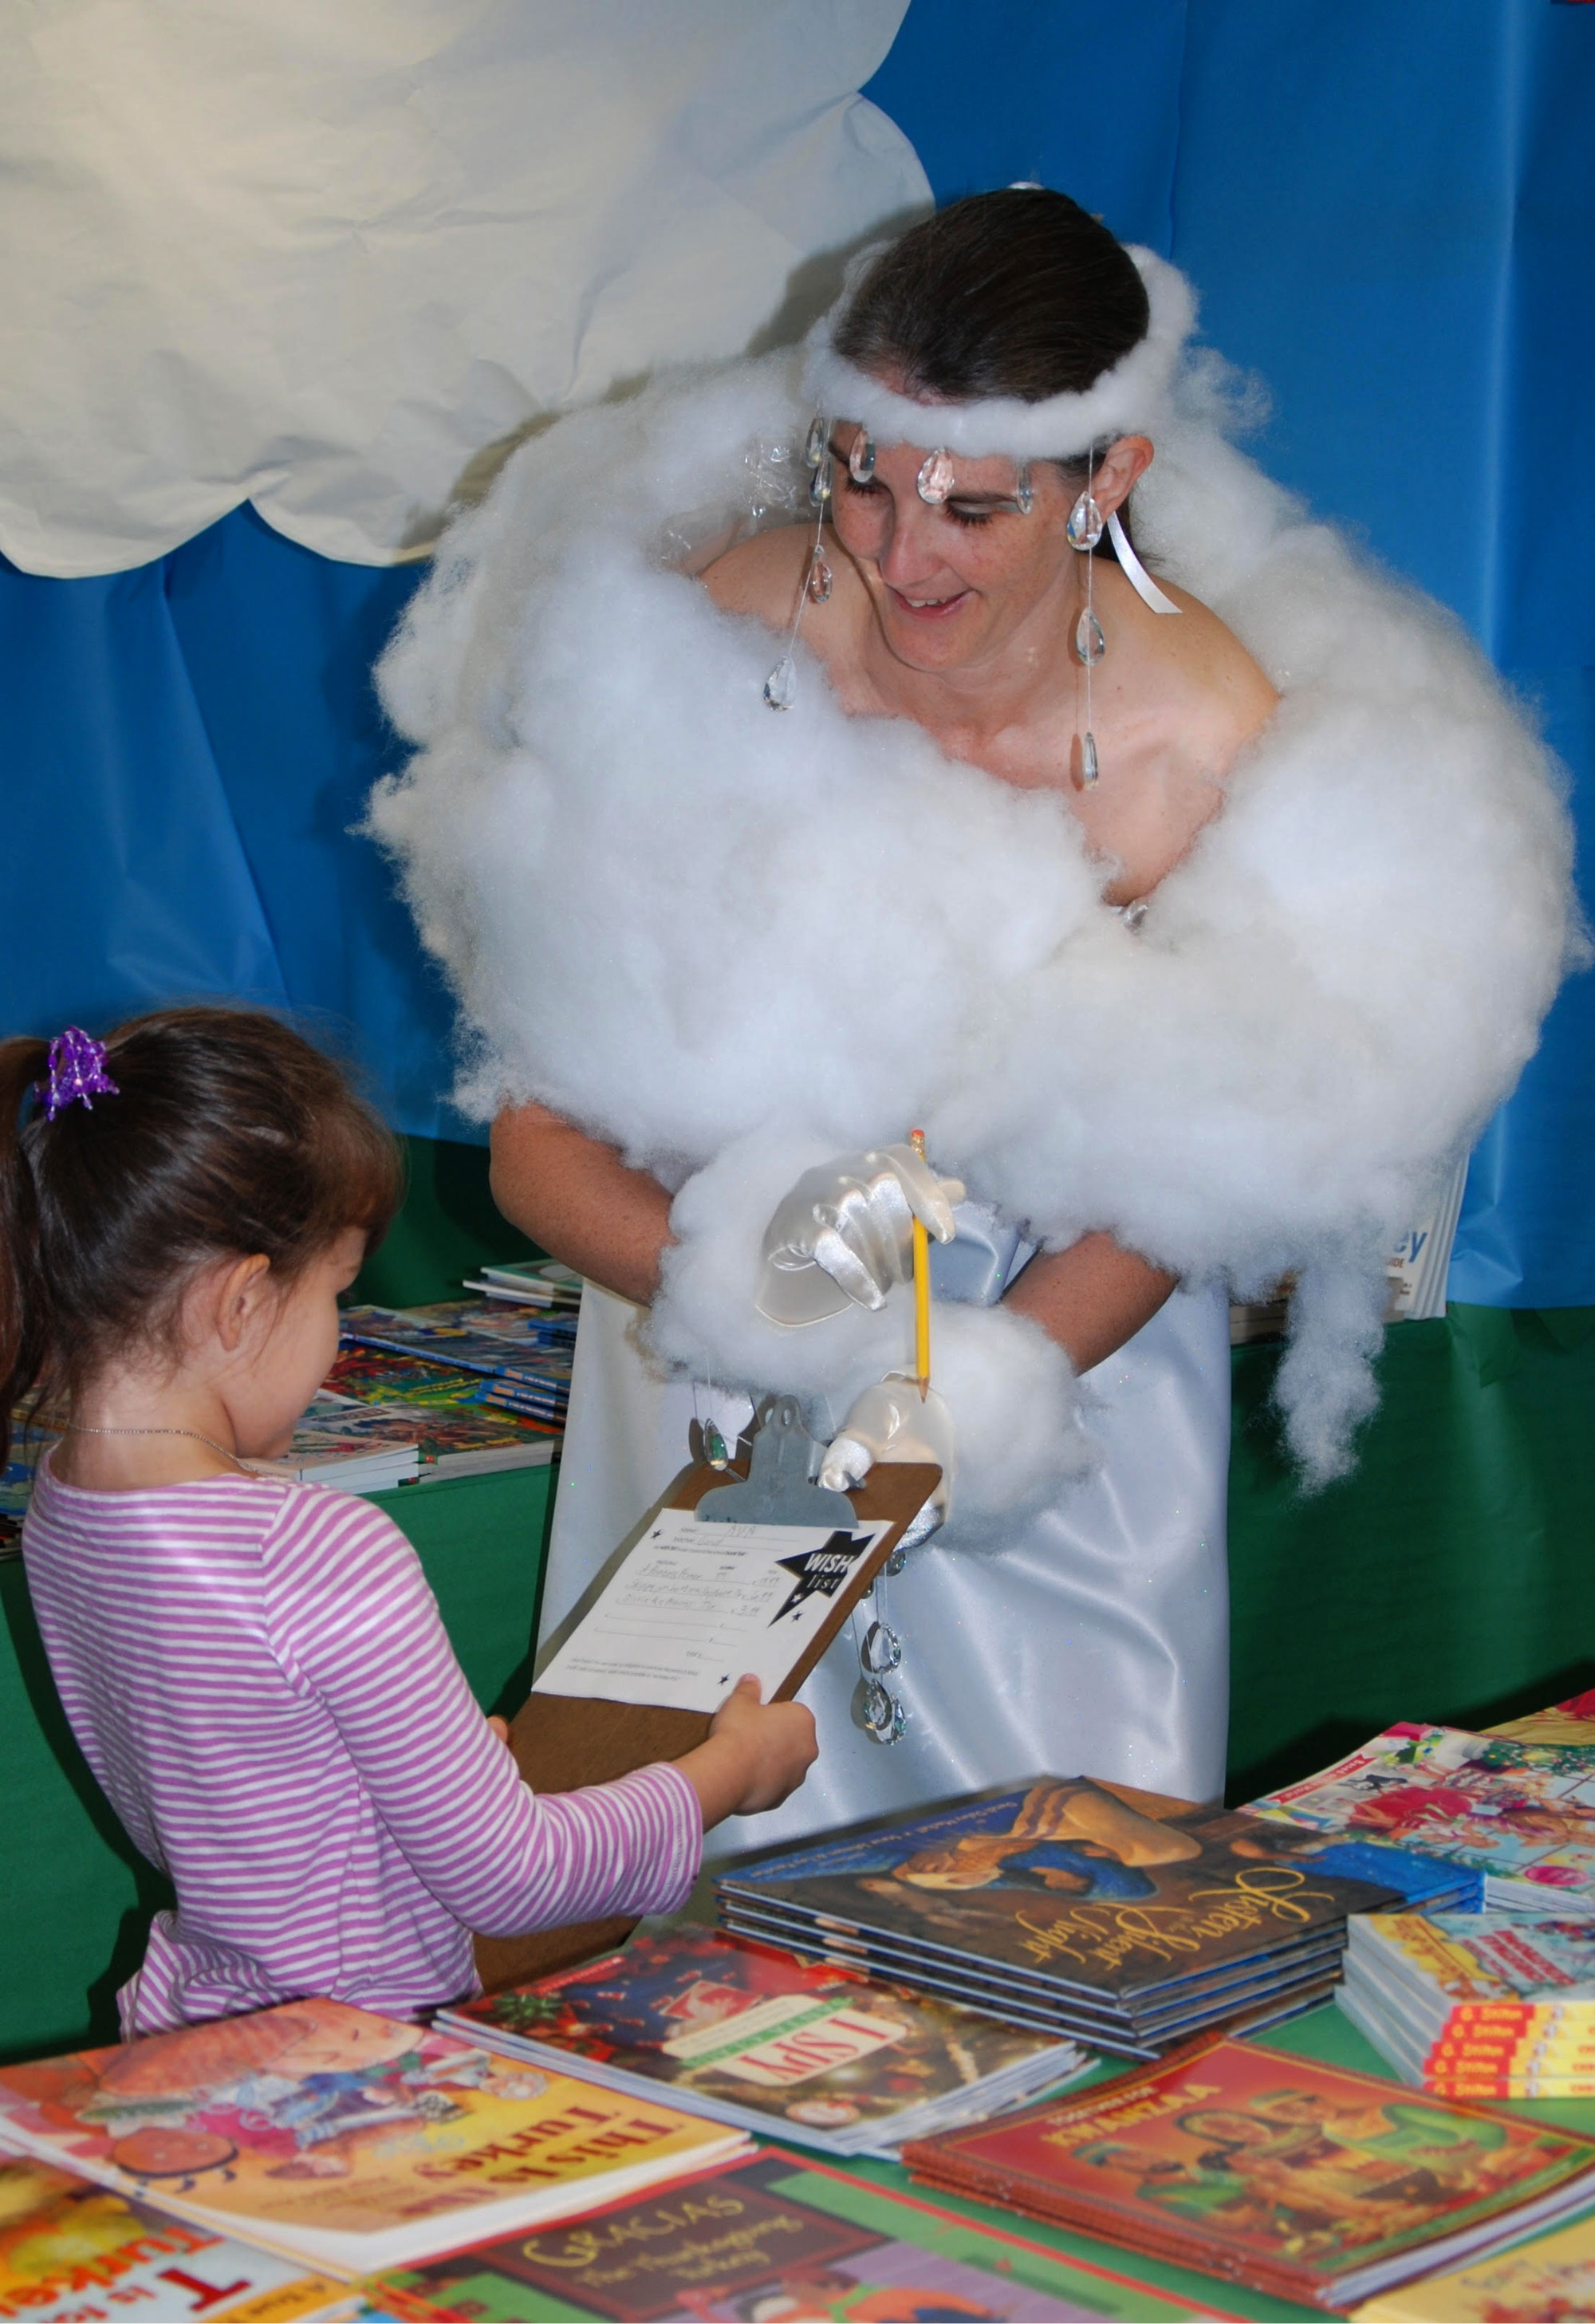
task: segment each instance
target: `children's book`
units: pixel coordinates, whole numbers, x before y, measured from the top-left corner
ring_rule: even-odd
[[[1486,1732],[1526,1743],[1580,1747],[1595,1750],[1595,1688],[1525,1716],[1493,1726]]]
[[[136,2324],[171,2324],[191,2316],[229,2324],[350,2324],[363,2304],[355,2287],[227,2236],[207,2232],[150,2204],[113,2191],[79,2174],[32,2157],[0,2154],[0,2319],[26,2319],[29,2324],[103,2324],[125,2317]]]
[[[1595,2218],[1589,2218],[1500,2255],[1382,2294],[1355,2310],[1353,2324],[1587,2324],[1595,2318]]]
[[[324,1392],[319,1393],[297,1425],[288,1452],[274,1458],[250,1461],[249,1466],[259,1473],[331,1484],[355,1492],[386,1489],[419,1475],[421,1455],[416,1429],[392,1406],[368,1406]]]
[[[578,1273],[558,1262],[548,1260],[526,1260],[484,1267],[478,1278],[467,1278],[464,1287],[485,1297],[512,1301],[572,1313],[580,1305],[582,1278]]]
[[[238,2234],[309,2265],[355,2273],[409,2263],[470,2238],[512,2233],[675,2177],[745,2149],[742,2135],[672,2108],[510,2061],[432,2032],[324,1999],[309,1999],[120,2045],[0,2070],[0,2140],[138,2200],[151,2200],[216,2235]]]
[[[479,1399],[484,1377],[456,1366],[432,1362],[396,1351],[344,1341],[323,1386],[323,1392],[356,1400],[381,1403],[401,1402],[413,1407],[418,1406],[468,1404]]]
[[[1045,2247],[1015,2220],[1012,2234],[978,2225],[930,2201],[861,2182],[816,2162],[771,2150],[653,2195],[597,2209],[569,2224],[472,2248],[380,2279],[371,2289],[403,2319],[475,2319],[475,2324],[527,2324],[527,2319],[608,2319],[614,2324],[816,2324],[816,2319],[991,2319],[991,2324],[1054,2324],[1054,2319],[1187,2319],[1186,2304],[1142,2282],[1108,2256],[1071,2258]]]
[[[657,1934],[638,1934],[624,1951],[520,1988],[456,2006],[439,2015],[439,2026],[466,2039],[642,2095],[663,2094],[682,2107],[840,2154],[883,2152],[958,2120],[977,2120],[1073,2078],[1090,2062],[1077,2045],[1012,2029],[962,2007],[708,1929],[686,1924]]]
[[[1021,1787],[1000,1787],[741,1860],[716,1881],[723,1911],[781,1914],[781,1927],[849,1933],[890,1949],[893,1973],[912,1983],[973,1973],[991,1994],[1047,2003],[1058,2029],[1132,2055],[1167,2045],[1211,2014],[1215,1996],[1250,2005],[1289,1980],[1305,1950],[1344,1945],[1346,1914],[1399,1902],[1397,1891],[1321,1871],[1311,1854],[1263,1821],[1081,1778],[1037,1777]]]
[[[1399,1723],[1323,1772],[1253,1802],[1253,1812],[1321,1831],[1393,1840],[1404,1848],[1483,1872],[1485,1906],[1568,1914],[1595,1912],[1595,1756],[1581,1747],[1525,1744],[1519,1740],[1417,1723]]]
[[[1487,2107],[1417,2096],[1378,2079],[1237,2041],[1199,2042],[1138,2074],[904,2149],[914,2175],[944,2190],[997,2203],[1292,2300],[1338,2310],[1415,2275],[1471,2260],[1563,2219],[1595,2197],[1595,2140]]]

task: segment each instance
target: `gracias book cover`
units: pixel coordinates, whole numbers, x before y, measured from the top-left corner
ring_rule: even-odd
[[[825,2166],[773,2151],[636,2201],[608,2206],[566,2225],[470,2249],[375,2281],[370,2291],[395,2318],[493,2324],[596,2318],[629,2324],[821,2324],[829,2318],[878,2324],[942,2319],[944,2324],[1047,2324],[1074,2319],[1188,2319],[1191,2306],[1113,2266],[1052,2252],[1022,2231],[1000,2234],[924,2200],[862,2183]]]
[[[220,2233],[235,2232],[307,2263],[359,2273],[629,2193],[746,2149],[743,2136],[668,2107],[527,2067],[419,2028],[324,1999],[305,1999],[263,2012],[0,2070],[0,2140]]]

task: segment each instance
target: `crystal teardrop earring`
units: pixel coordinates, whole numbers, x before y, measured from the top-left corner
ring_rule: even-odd
[[[815,534],[798,594],[795,612],[782,657],[765,679],[762,690],[764,703],[774,711],[788,711],[794,704],[797,689],[795,650],[806,605],[810,602],[824,604],[830,596],[833,580],[832,569],[823,552],[823,536],[826,510],[834,487],[834,462],[829,447],[829,423],[825,414],[816,414],[810,425],[804,452],[805,466],[809,469],[808,500],[816,515]]]
[[[1080,733],[1076,787],[1083,789],[1094,788],[1099,778],[1098,752],[1093,728],[1093,670],[1106,655],[1106,639],[1094,609],[1094,549],[1102,536],[1106,522],[1093,495],[1094,477],[1089,466],[1086,487],[1077,498],[1065,525],[1069,545],[1085,557],[1085,602],[1074,626],[1074,650],[1083,670],[1083,731]]]

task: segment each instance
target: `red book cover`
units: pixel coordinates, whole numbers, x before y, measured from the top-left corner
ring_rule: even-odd
[[[997,2122],[905,2146],[904,2158],[919,2178],[1303,2300],[1333,2308],[1499,2241],[1587,2202],[1595,2188],[1595,2140],[1469,2103],[1443,2102],[1378,2079],[1237,2042],[1199,2043],[1156,2066],[1075,2098],[1044,2103]]]

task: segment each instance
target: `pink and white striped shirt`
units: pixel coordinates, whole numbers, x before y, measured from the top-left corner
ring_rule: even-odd
[[[179,1908],[156,1914],[143,1965],[119,1995],[124,2034],[145,2034],[316,1993],[400,2016],[475,1991],[470,1931],[505,1935],[605,1914],[674,1910],[690,1891],[702,1852],[697,1795],[678,1767],[659,1764],[603,1787],[534,1796],[484,1721],[453,1655],[415,1552],[390,1520],[367,1502],[322,1486],[225,1476],[131,1493],[88,1491],[61,1483],[41,1462],[22,1540],[31,1593],[64,1709],[90,1766],[140,1851],[172,1878]]]

